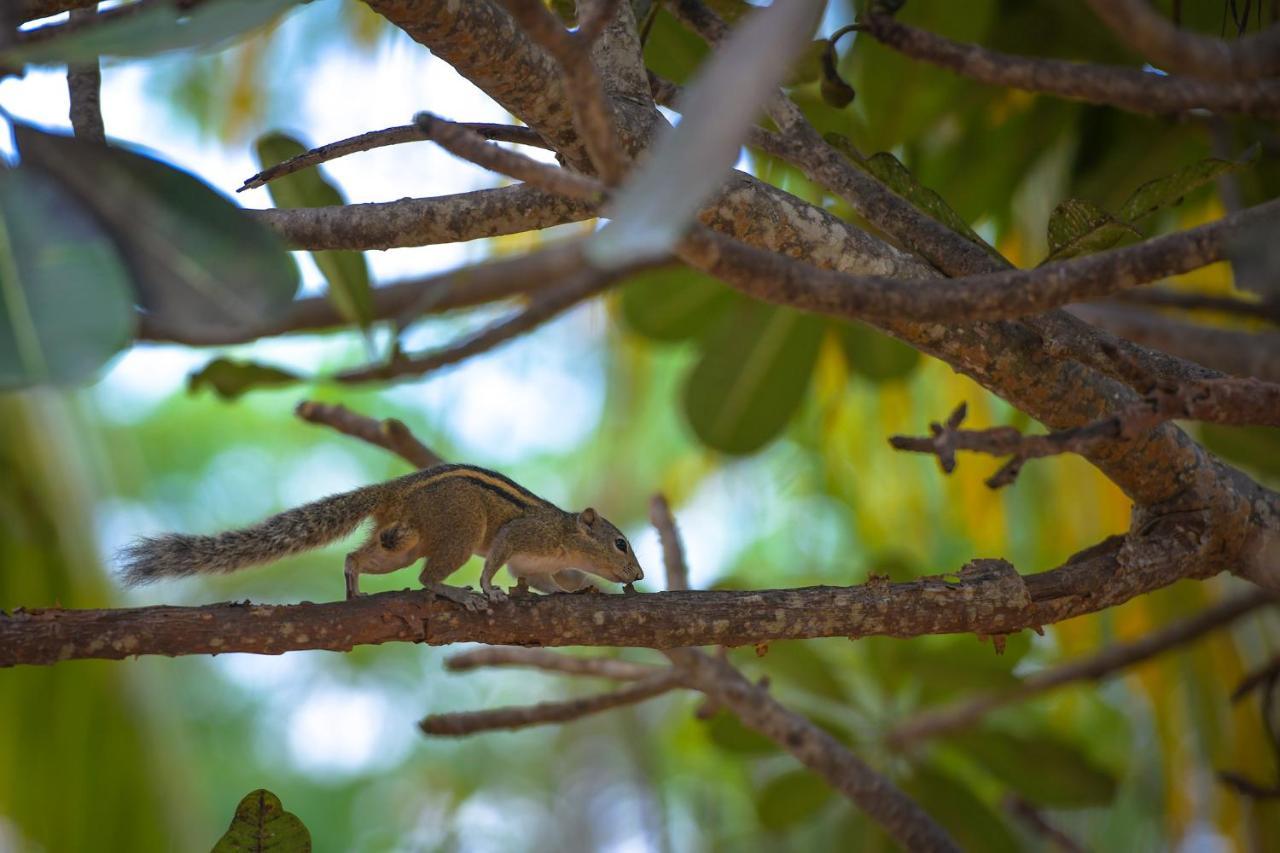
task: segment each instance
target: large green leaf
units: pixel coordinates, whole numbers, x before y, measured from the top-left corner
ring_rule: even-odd
[[[1252,149],[1239,160],[1227,160],[1216,158],[1206,158],[1164,177],[1148,181],[1137,188],[1120,208],[1120,217],[1129,222],[1136,222],[1145,217],[1166,208],[1180,203],[1187,194],[1225,174],[1246,167],[1256,155],[1256,149]]]
[[[310,853],[312,847],[310,833],[297,816],[284,810],[278,797],[266,789],[258,789],[245,796],[237,806],[235,814],[227,831],[212,849],[212,853],[238,853],[243,850],[252,853]]]
[[[246,215],[242,209],[187,172],[141,154],[42,132],[15,123],[15,134],[24,163],[55,177],[93,211],[111,235],[130,268],[139,302],[164,328],[193,337],[255,328],[284,314],[299,284],[296,266],[278,237]]]
[[[48,176],[28,168],[8,169],[0,167],[0,389],[17,388],[45,382],[72,383],[88,379],[107,359],[127,343],[132,333],[133,311],[127,271],[108,234],[82,205]]]
[[[782,774],[770,780],[758,794],[756,800],[757,813],[762,826],[769,831],[779,831],[795,825],[811,817],[823,808],[832,797],[832,790],[825,780],[807,769],[796,769]]]
[[[621,290],[621,310],[623,319],[633,331],[655,340],[666,341],[682,340],[705,334],[722,318],[739,297],[731,290],[708,275],[686,267],[675,267],[641,272],[629,278]]]
[[[855,323],[833,323],[850,370],[876,383],[906,378],[913,372],[922,359],[919,351],[866,325]]]
[[[1111,802],[1116,792],[1117,782],[1110,772],[1094,763],[1080,748],[1047,732],[1027,735],[985,730],[957,735],[949,741],[988,772],[1030,801],[1049,807],[1071,808],[1106,805]]]
[[[752,301],[740,303],[705,343],[701,358],[686,381],[683,406],[692,428],[704,444],[727,453],[746,454],[758,449],[780,434],[805,395],[824,331],[824,321],[819,317]]]
[[[313,259],[328,283],[330,299],[345,319],[367,329],[371,321],[373,308],[368,266],[363,253],[355,251],[326,250],[312,253]],[[281,208],[339,206],[347,203],[339,189],[327,180],[318,168],[308,168],[274,180],[266,185],[275,205]],[[255,144],[260,168],[264,169],[305,153],[308,149],[299,141],[283,133],[275,132],[260,137]]]
[[[836,675],[830,662],[815,650],[810,642],[791,641],[771,643],[761,663],[770,676],[793,684],[817,695],[840,701],[847,699],[844,685]]]
[[[1233,427],[1204,423],[1198,426],[1199,437],[1209,450],[1238,465],[1271,477],[1280,478],[1280,429],[1261,426]]]
[[[912,776],[903,786],[905,791],[914,798],[927,813],[950,833],[962,849],[987,853],[1016,853],[1020,848],[1017,840],[1000,817],[962,782],[930,764],[913,767]]]
[[[89,62],[101,56],[144,57],[175,50],[197,47],[216,47],[247,31],[267,23],[300,0],[206,0],[200,4],[153,3],[135,13],[87,26],[79,26],[63,35],[16,45],[0,52],[0,64],[60,64]]]
[[[1119,221],[1105,210],[1090,202],[1078,199],[1069,199],[1057,205],[1051,214],[1048,225],[1048,238],[1050,253],[1045,262],[1056,261],[1100,251],[1111,248],[1127,236],[1141,236],[1140,232],[1127,223]]]

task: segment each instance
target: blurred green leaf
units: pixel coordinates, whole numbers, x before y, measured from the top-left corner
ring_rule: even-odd
[[[14,131],[23,162],[53,176],[91,210],[112,237],[128,265],[140,304],[165,328],[193,337],[256,328],[285,313],[298,286],[297,268],[277,235],[248,217],[244,211],[191,174],[139,153],[45,133],[15,122]]]
[[[1142,236],[1135,228],[1114,218],[1111,214],[1090,202],[1078,199],[1068,199],[1057,205],[1051,214],[1048,225],[1048,240],[1050,252],[1045,263],[1105,250],[1114,246],[1127,236]]]
[[[649,338],[661,341],[678,341],[705,334],[721,320],[739,298],[732,290],[704,273],[685,267],[677,267],[643,272],[628,278],[621,291],[621,317],[632,330]]]
[[[7,64],[63,64],[92,61],[100,56],[139,58],[181,49],[217,47],[247,31],[266,24],[295,4],[299,0],[206,0],[200,4],[154,3],[131,14],[85,26],[78,26],[66,34],[14,46],[0,52],[0,62]]]
[[[133,329],[133,300],[125,267],[110,238],[90,212],[48,176],[28,168],[11,169],[0,167],[0,389],[12,389],[40,383],[75,383],[87,379],[130,340]]]
[[[256,853],[310,853],[312,848],[310,833],[298,817],[284,810],[278,797],[266,789],[258,789],[245,796],[239,803],[229,828],[212,849],[212,853],[236,853],[241,850]]]
[[[811,817],[823,808],[832,797],[832,790],[825,780],[807,769],[797,769],[782,774],[772,779],[756,796],[757,813],[763,828],[772,831],[779,831],[795,825]]]
[[[977,796],[962,782],[931,764],[922,764],[913,768],[911,778],[903,784],[904,790],[915,799],[925,811],[950,833],[961,849],[989,853],[1014,853],[1022,848],[999,815]]]
[[[1043,806],[1059,808],[1075,808],[1106,805],[1115,797],[1117,782],[1110,772],[1094,763],[1079,747],[1047,732],[1030,735],[985,730],[968,732],[948,740],[985,770],[1027,799]]]
[[[778,745],[770,739],[744,726],[736,716],[728,712],[720,711],[705,723],[707,735],[716,746],[726,751],[746,755],[757,756],[775,753],[779,751]]]
[[[895,688],[912,685],[926,702],[936,702],[976,690],[994,690],[1011,688],[1019,683],[1012,671],[1031,646],[1027,631],[1006,638],[1005,653],[996,655],[990,643],[979,642],[972,637],[943,637],[907,642],[893,638],[877,637],[862,638],[858,643],[868,649],[868,658],[882,683]]]
[[[861,323],[838,323],[833,324],[850,370],[876,383],[902,379],[910,375],[920,363],[922,357],[919,351],[889,336]]]
[[[982,246],[990,253],[997,254],[939,194],[920,183],[904,165],[893,154],[886,152],[877,153],[868,158],[862,158],[849,140],[837,134],[829,133],[825,137],[829,144],[841,151],[852,162],[875,177],[922,212],[970,240]]]
[[[1198,425],[1199,437],[1208,449],[1231,462],[1270,477],[1280,478],[1280,429],[1261,426],[1235,427],[1204,423]]]
[[[221,399],[234,400],[252,389],[286,386],[299,382],[301,378],[297,375],[281,369],[248,362],[239,362],[219,357],[188,377],[188,392],[194,394],[207,385]]]
[[[810,643],[803,641],[783,641],[769,644],[767,652],[759,662],[770,676],[790,683],[816,695],[840,701],[847,700],[845,687],[836,675],[830,662],[815,650]]]
[[[701,357],[687,379],[684,394],[684,410],[695,433],[708,446],[727,453],[746,454],[762,447],[781,432],[805,395],[824,331],[823,321],[816,316],[744,300],[706,340]]]
[[[362,252],[328,250],[312,252],[313,259],[328,283],[329,298],[345,319],[367,330],[372,319],[373,309],[368,265]],[[266,185],[275,205],[280,208],[293,208],[339,206],[347,203],[341,191],[326,179],[318,168],[309,168],[275,179]],[[260,136],[255,145],[260,169],[264,169],[305,153],[309,149],[299,141],[281,132],[274,132]]]
[[[709,52],[706,43],[699,37],[685,28],[665,9],[659,8],[653,19],[648,38],[644,46],[644,58],[646,67],[661,77],[679,85],[686,83]]]
[[[783,85],[792,87],[814,82],[819,80],[823,73],[823,58],[830,45],[828,39],[815,39],[803,52],[793,65],[792,70]]]
[[[1134,222],[1163,209],[1179,204],[1186,195],[1222,175],[1246,167],[1257,156],[1258,148],[1256,144],[1239,160],[1226,160],[1215,158],[1208,158],[1183,168],[1167,176],[1149,181],[1138,187],[1120,208],[1120,217],[1129,222]]]

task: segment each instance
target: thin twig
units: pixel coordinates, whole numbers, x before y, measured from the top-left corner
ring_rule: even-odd
[[[1002,803],[1004,810],[1037,835],[1049,841],[1060,853],[1085,853],[1085,849],[1069,835],[1049,821],[1034,804],[1014,792],[1007,792],[1004,797]]]
[[[101,73],[99,60],[94,60],[87,63],[70,66],[67,72],[67,80],[70,104],[69,117],[76,137],[88,141],[105,142],[105,132],[101,106]],[[72,9],[69,17],[70,23],[77,26],[87,23],[91,23],[99,16],[95,8]]]
[[[1110,647],[1093,656],[1064,664],[1029,675],[1015,688],[1006,691],[977,694],[952,705],[924,712],[897,725],[886,736],[887,741],[899,748],[913,746],[925,740],[969,728],[989,713],[1000,708],[1025,702],[1046,692],[1080,681],[1098,682],[1114,676],[1133,666],[1225,627],[1253,611],[1277,603],[1275,594],[1261,590],[1254,590],[1213,606],[1187,619],[1173,623],[1133,642]]]
[[[1139,288],[1115,294],[1112,298],[1117,301],[1160,308],[1170,308],[1189,311],[1208,311],[1230,315],[1265,320],[1274,324],[1280,324],[1280,300],[1251,301],[1235,297],[1210,295],[1152,288]]]
[[[478,648],[451,656],[444,662],[447,669],[458,672],[487,667],[508,667],[531,668],[566,674],[605,678],[622,681],[642,681],[664,672],[666,668],[601,657],[586,657],[566,654],[547,649],[494,646]]]
[[[259,187],[286,175],[351,154],[403,143],[429,140],[428,136],[418,126],[410,124],[372,131],[317,147],[267,168],[247,179],[237,192]],[[535,130],[523,126],[483,123],[459,122],[460,126],[477,134],[488,141],[521,144],[545,149],[550,147]]]
[[[385,449],[403,458],[416,468],[422,469],[442,464],[444,460],[416,438],[404,423],[397,419],[389,418],[379,421],[353,412],[341,405],[328,404],[312,401],[303,401],[296,406],[295,413],[298,417],[310,423],[327,426],[347,435],[355,437]]]
[[[1249,425],[1280,426],[1280,384],[1262,382],[1254,379],[1222,378],[1157,385],[1140,401],[1122,410],[1082,426],[1038,435],[1026,435],[1011,426],[976,430],[958,429],[965,415],[965,405],[958,406],[946,424],[932,423],[929,437],[893,436],[889,441],[895,449],[936,455],[944,472],[949,473],[955,468],[955,452],[961,450],[1013,458],[986,482],[993,489],[1013,483],[1026,460],[1068,453],[1085,454],[1101,442],[1113,440],[1133,441],[1159,424],[1170,420],[1185,419],[1239,426]]]
[[[661,494],[654,494],[650,501],[650,519],[658,533],[662,549],[664,566],[666,571],[666,590],[686,590],[690,588],[688,569],[680,536],[675,519],[665,496]]]
[[[887,15],[871,11],[865,17],[866,31],[881,43],[900,52],[986,84],[1048,94],[1094,103],[1111,105],[1142,114],[1172,114],[1200,108],[1220,113],[1272,118],[1280,117],[1280,80],[1210,81],[1152,73],[1130,68],[1015,56],[989,50],[977,45],[958,42],[899,22]]]
[[[419,723],[420,728],[426,735],[441,736],[463,736],[493,730],[511,730],[552,723],[562,723],[643,701],[660,695],[680,686],[680,673],[673,671],[661,671],[657,674],[616,690],[587,697],[532,705],[433,715],[423,718]]]
[[[1273,24],[1268,30],[1229,41],[1179,29],[1174,23],[1166,19],[1146,0],[1087,0],[1091,9],[1125,44],[1134,48],[1153,64],[1163,69],[1216,80],[1245,80],[1280,76],[1280,26]]]
[[[445,120],[426,112],[415,114],[414,123],[424,135],[455,155],[481,166],[562,196],[579,199],[591,204],[598,204],[605,198],[604,187],[595,179],[567,169],[547,164],[489,142],[480,135],[457,123]]]

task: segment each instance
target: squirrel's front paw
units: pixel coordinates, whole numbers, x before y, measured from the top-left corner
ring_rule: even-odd
[[[496,587],[491,587],[484,592],[489,602],[494,603],[500,603],[508,600],[508,596],[506,592]]]

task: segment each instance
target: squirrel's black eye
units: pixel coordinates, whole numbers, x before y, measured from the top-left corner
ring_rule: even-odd
[[[620,552],[627,553],[627,545],[626,540],[620,537],[615,540],[615,545]]]

